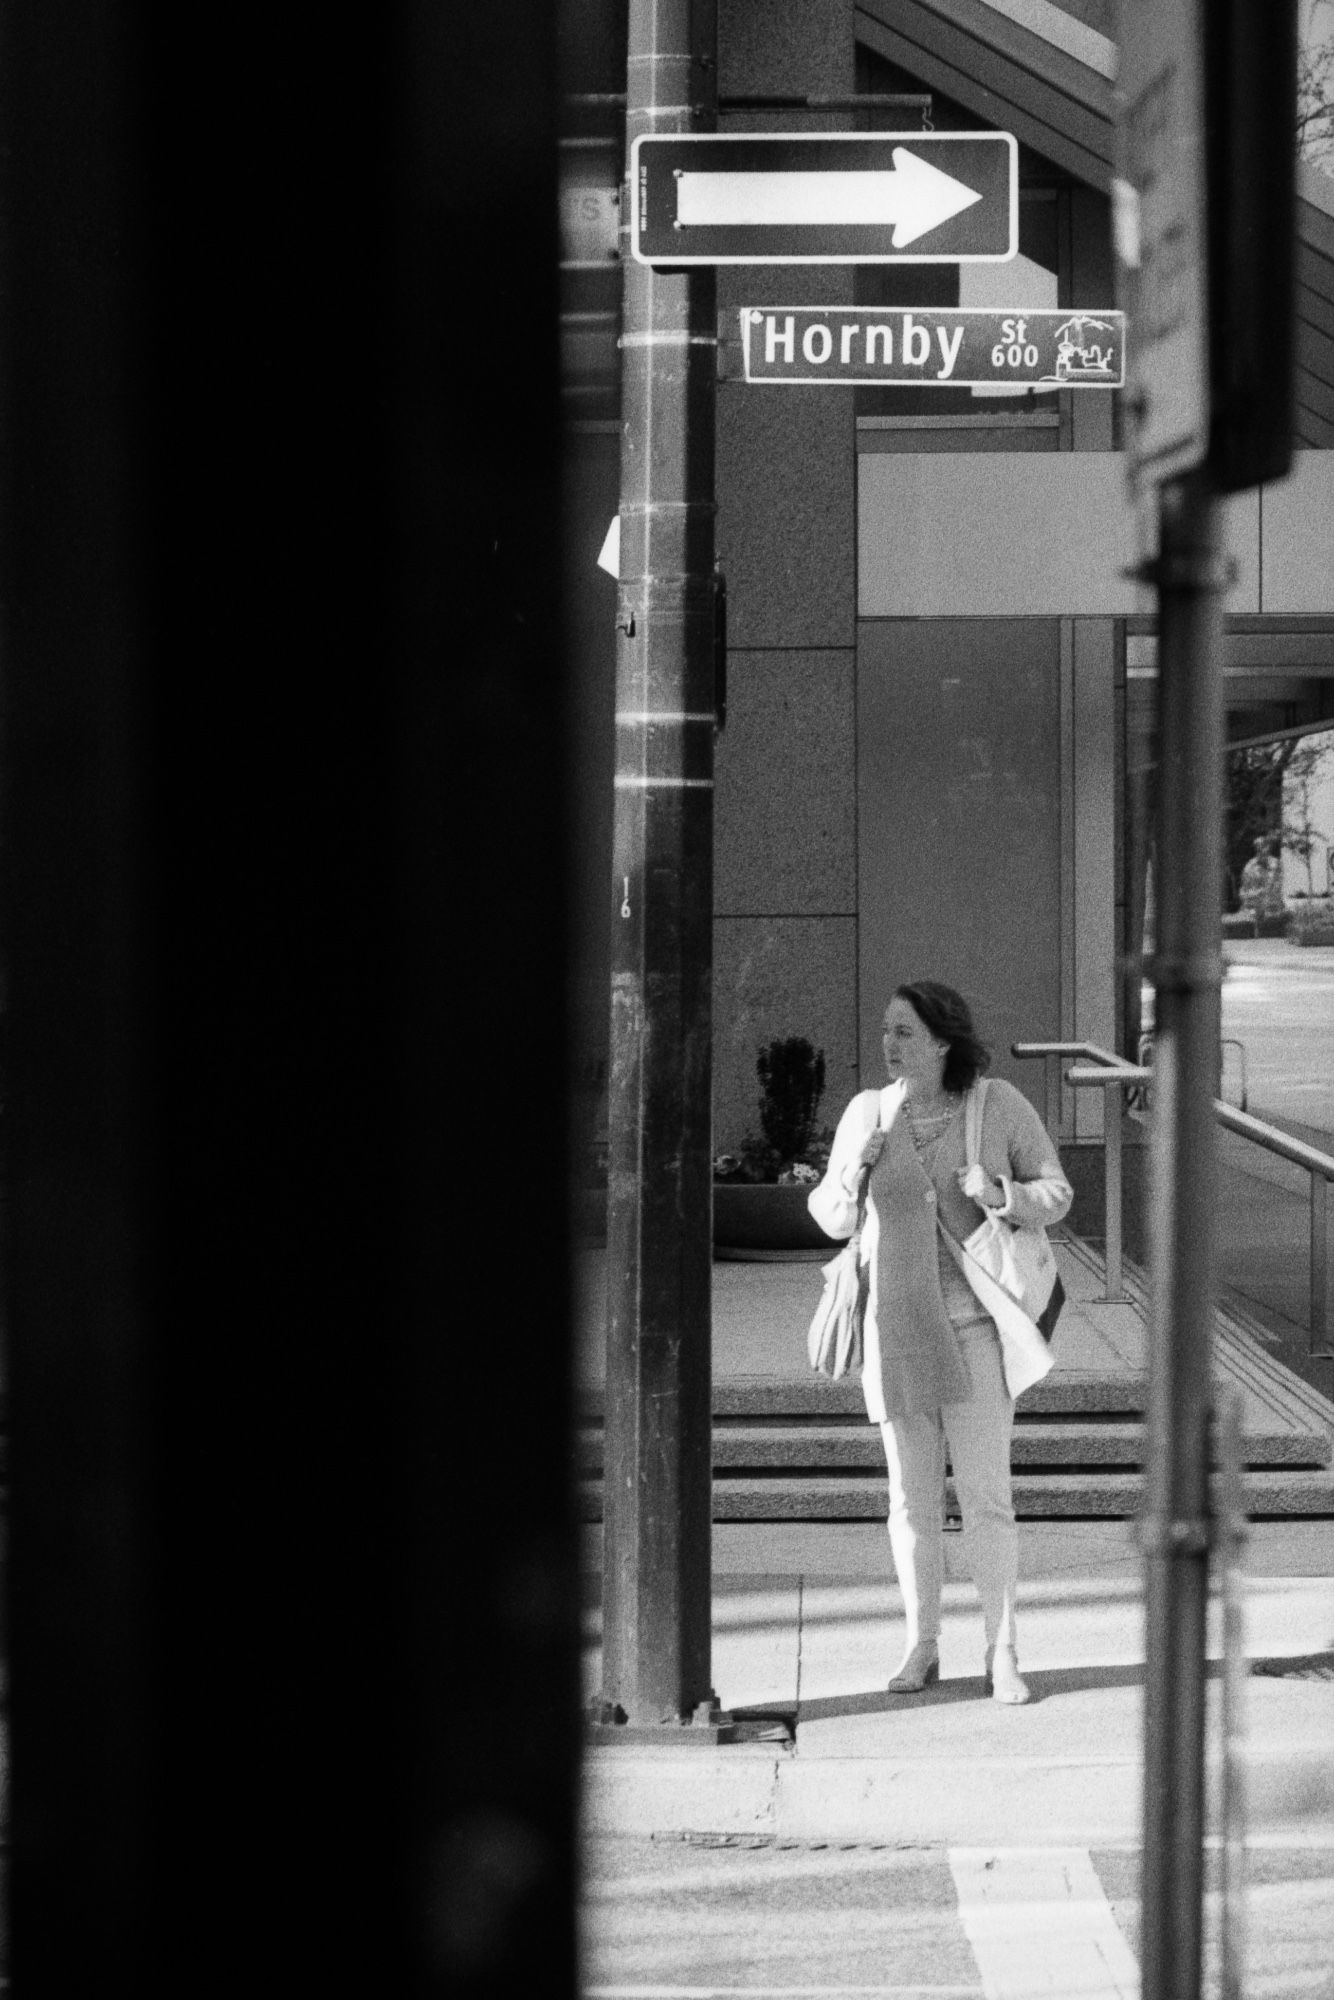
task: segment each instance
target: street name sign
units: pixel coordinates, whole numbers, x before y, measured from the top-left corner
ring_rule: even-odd
[[[747,383],[850,383],[923,386],[1044,388],[1122,387],[1125,377],[1125,316],[1117,310],[974,309],[746,306],[739,315]]]
[[[641,135],[631,152],[632,254],[642,264],[674,266],[706,264],[1004,262],[1018,254],[1018,148],[1014,136],[1006,132],[858,134]]]
[[[1208,451],[1210,430],[1204,133],[1205,129],[1203,0],[1122,0],[1118,79],[1117,174],[1113,184],[1113,230],[1118,266],[1118,294],[1127,314],[1134,341],[1127,408],[1128,470],[1136,490],[1172,478],[1201,465]]]

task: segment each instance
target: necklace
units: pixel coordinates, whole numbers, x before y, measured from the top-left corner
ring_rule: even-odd
[[[909,1125],[915,1148],[920,1155],[934,1154],[935,1149],[943,1138],[946,1130],[957,1109],[957,1103],[947,1103],[944,1111],[919,1118],[914,1117],[909,1107],[908,1114]]]
[[[909,1121],[915,1129],[945,1124],[953,1117],[958,1104],[949,1100],[942,1112],[915,1116],[910,1105],[908,1109]]]

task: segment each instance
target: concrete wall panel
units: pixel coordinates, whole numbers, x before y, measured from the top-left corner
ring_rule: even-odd
[[[796,94],[837,94],[851,92],[854,84],[854,0],[822,0],[814,7],[809,0],[720,0],[718,12],[719,95]]]
[[[820,1116],[832,1125],[856,1087],[856,920],[851,917],[720,918],[715,924],[714,1012],[714,1150],[734,1149],[749,1132],[759,1130],[756,1058],[760,1046],[775,1038],[803,1035],[826,1053],[826,1095]]]
[[[853,913],[856,899],[855,810],[855,691],[851,652],[733,652],[729,658],[727,726],[716,741],[715,908],[720,915]]]
[[[878,1064],[881,1012],[897,983],[933,977],[957,987],[973,1004],[983,1037],[992,1045],[996,1071],[1041,1101],[1041,1066],[1009,1057],[1013,1040],[1057,1039],[1061,1024],[1061,652],[1058,620],[922,620],[865,623],[859,632],[858,713],[861,1054],[869,1076]]]
[[[1111,620],[1081,619],[1074,622],[1073,722],[1074,770],[1074,1037],[1115,1051],[1116,943],[1116,891],[1114,800],[1115,748],[1115,638]],[[1075,1091],[1076,1132],[1081,1139],[1102,1137],[1103,1100],[1101,1091]]]
[[[863,455],[859,460],[859,606],[862,617],[935,616],[1123,615],[1155,610],[1154,595],[1122,574],[1141,558],[1134,512],[1127,498],[1124,458],[1111,452],[982,454]],[[1232,612],[1256,612],[1259,607],[1259,511],[1257,494],[1245,493],[1228,502],[1228,541],[1239,574],[1227,604]],[[1326,561],[1326,599],[1334,594]]]
[[[717,546],[729,588],[729,644],[739,648],[853,646],[855,629],[855,430],[850,398],[821,388],[764,387],[735,383],[720,385],[717,416]],[[786,302],[789,291],[752,295],[751,303]]]
[[[1262,499],[1263,547],[1262,608],[1265,613],[1318,614],[1334,612],[1334,453],[1297,452],[1290,478],[1264,488]]]

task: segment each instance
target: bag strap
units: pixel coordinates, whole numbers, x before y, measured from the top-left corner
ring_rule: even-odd
[[[868,1166],[864,1168],[859,1176],[859,1185],[857,1213],[853,1233],[849,1241],[855,1244],[859,1244],[865,1221],[870,1177],[872,1169]],[[873,1119],[867,1128],[865,1137],[869,1138],[872,1132],[879,1129],[881,1121],[881,1104],[879,1092],[875,1096],[875,1102]]]
[[[980,1163],[980,1144],[988,1080],[981,1077],[975,1080],[969,1091],[965,1116],[965,1137],[966,1165],[970,1167]]]

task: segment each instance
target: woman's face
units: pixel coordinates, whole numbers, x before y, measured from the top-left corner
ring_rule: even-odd
[[[932,1035],[909,1001],[897,995],[889,1004],[885,1016],[884,1053],[891,1081],[906,1078],[911,1088],[939,1089],[949,1046]]]

